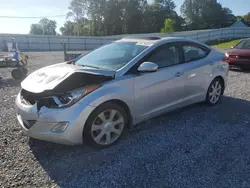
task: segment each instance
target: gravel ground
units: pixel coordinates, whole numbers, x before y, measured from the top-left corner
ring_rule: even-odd
[[[24,135],[15,117],[14,110],[14,99],[20,88],[20,83],[11,79],[9,70],[0,69],[0,74],[3,78],[0,84],[0,187],[85,187],[177,187],[183,188],[188,187],[192,188],[196,187],[243,188],[250,188],[250,86],[250,73],[234,71],[230,71],[228,86],[222,103],[215,107],[208,107],[203,104],[193,105],[145,122],[130,130],[126,137],[113,147],[102,150],[97,150],[84,146],[63,146],[31,139]],[[62,61],[62,52],[52,53],[28,53],[31,61],[29,70],[33,71],[43,66]]]

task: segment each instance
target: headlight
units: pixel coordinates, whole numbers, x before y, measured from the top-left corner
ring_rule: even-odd
[[[70,106],[74,104],[84,97],[85,96],[92,92],[100,87],[100,85],[91,85],[93,86],[89,86],[82,88],[73,90],[61,95],[54,96],[52,97],[58,108],[64,108]]]
[[[227,53],[224,54],[226,55],[224,56],[229,57],[229,54]]]

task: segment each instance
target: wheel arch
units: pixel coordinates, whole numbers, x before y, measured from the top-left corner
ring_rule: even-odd
[[[123,101],[119,99],[111,99],[109,100],[108,100],[100,104],[91,112],[89,116],[93,113],[94,113],[96,109],[103,105],[108,104],[106,103],[111,103],[116,104],[122,107],[122,109],[123,107],[126,113],[127,113],[128,119],[128,125],[126,126],[130,127],[131,126],[133,121],[133,117],[130,109],[128,105]],[[86,121],[85,123],[86,125],[86,122],[87,122],[89,117],[88,117]]]
[[[113,103],[123,107],[125,110],[127,114],[128,118],[128,125],[126,126],[130,127],[133,121],[133,117],[131,113],[131,111],[128,105],[123,101],[119,99],[114,99],[104,102],[107,103]]]
[[[225,81],[223,77],[221,76],[216,76],[212,81],[210,84],[216,79],[220,80],[222,84],[223,88],[223,90],[222,94],[224,94],[225,88]]]
[[[121,106],[127,114],[128,120],[127,128],[129,128],[131,125],[133,120],[132,117],[131,112],[129,107],[124,101],[117,99],[111,99],[113,100],[109,100],[102,103],[97,106],[89,115],[85,122],[82,132],[82,142],[84,143],[86,140],[86,126],[89,119],[92,114],[95,113],[98,108],[106,104],[115,104]]]

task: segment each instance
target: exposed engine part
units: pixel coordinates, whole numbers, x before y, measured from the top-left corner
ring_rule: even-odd
[[[57,87],[52,90],[47,90],[41,93],[36,93],[30,92],[24,89],[21,90],[21,96],[24,103],[28,105],[33,105],[37,103],[37,107],[38,111],[44,106],[48,108],[56,108],[62,106],[62,104],[67,104],[67,97],[66,99],[65,94],[69,91],[89,85],[98,84],[100,84],[106,81],[112,80],[114,78],[112,77],[111,77],[100,75],[89,74],[76,72],[57,86]]]
[[[54,92],[59,93],[64,93],[68,91],[82,87],[89,85],[99,84],[113,79],[113,77],[111,77],[100,75],[90,74],[78,72],[76,72],[66,79],[55,88],[54,87]]]

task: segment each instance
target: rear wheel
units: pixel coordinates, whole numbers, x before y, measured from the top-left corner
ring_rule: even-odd
[[[207,90],[206,102],[210,105],[216,105],[221,99],[223,93],[224,87],[223,89],[223,84],[221,80],[222,79],[217,78],[213,80],[209,87],[208,92]]]
[[[122,136],[126,127],[128,122],[128,118],[127,114],[124,109],[124,108],[116,104],[110,103],[106,103],[106,104],[99,106],[89,117],[86,123],[84,131],[84,139],[91,145],[98,148],[105,148],[110,146],[116,143]]]
[[[20,68],[22,69],[23,75],[24,76],[26,76],[28,73],[28,69],[24,67]]]
[[[11,75],[15,80],[21,80],[22,79],[24,74],[21,68],[16,69],[12,70]]]

